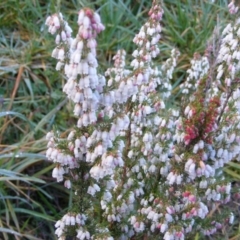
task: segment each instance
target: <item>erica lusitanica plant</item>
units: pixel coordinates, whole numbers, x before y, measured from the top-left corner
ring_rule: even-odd
[[[106,70],[105,75],[98,74],[97,47],[97,37],[105,28],[98,13],[88,8],[81,9],[78,14],[78,31],[76,37],[72,38],[72,30],[60,12],[47,17],[46,23],[49,32],[55,36],[56,46],[51,55],[57,60],[56,70],[64,73],[66,80],[63,90],[73,104],[73,114],[76,118],[76,122],[65,139],[59,133],[51,131],[47,135],[48,145],[47,158],[56,164],[51,175],[59,182],[64,181],[65,188],[73,188],[74,195],[71,207],[62,218],[56,222],[56,234],[59,240],[72,239],[100,239],[104,240],[119,239],[149,239],[184,240],[197,233],[207,236],[217,233],[219,229],[233,223],[234,215],[228,207],[233,195],[231,183],[225,176],[222,167],[231,160],[240,160],[240,92],[239,88],[240,52],[240,20],[237,16],[237,8],[232,1],[229,5],[229,12],[234,15],[233,20],[224,29],[218,41],[208,45],[204,56],[195,54],[187,71],[186,78],[180,86],[180,104],[174,104],[172,96],[172,85],[175,81],[173,73],[177,66],[179,52],[173,48],[170,58],[162,63],[154,64],[154,59],[160,54],[159,43],[161,36],[161,21],[164,13],[160,1],[153,0],[147,20],[133,40],[135,47],[130,65],[125,68],[126,51],[120,49],[113,58],[113,67]]]

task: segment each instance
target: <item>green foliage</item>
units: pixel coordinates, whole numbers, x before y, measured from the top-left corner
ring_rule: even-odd
[[[47,66],[49,61],[49,44],[47,38],[43,37],[43,26],[48,9],[44,2],[34,1],[1,1],[0,6],[1,17],[0,44],[0,124],[0,167],[0,239],[51,239],[54,234],[54,220],[68,203],[65,199],[69,194],[67,190],[54,183],[50,172],[53,166],[46,162],[45,155],[46,143],[44,139],[45,133],[52,127],[55,119],[63,128],[67,126],[68,114],[56,118],[56,114],[66,101],[61,91],[61,76],[53,72],[51,67]],[[51,93],[54,87],[54,94]]]
[[[225,24],[221,19],[227,18],[227,1],[220,1],[216,4],[211,4],[210,2],[201,0],[199,1],[192,1],[188,0],[183,3],[179,1],[173,1],[169,0],[165,2],[165,17],[164,22],[166,23],[164,27],[164,36],[168,36],[162,41],[170,42],[181,51],[181,48],[186,55],[191,58],[195,52],[199,52],[203,53],[206,49],[206,45],[213,32],[214,28],[221,28],[220,24]]]

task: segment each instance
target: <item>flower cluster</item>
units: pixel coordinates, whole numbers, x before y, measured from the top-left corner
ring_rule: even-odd
[[[240,160],[240,93],[238,79],[240,68],[239,46],[240,36],[240,23],[239,19],[227,26],[223,31],[216,59],[211,61],[206,57],[196,53],[186,74],[186,79],[180,86],[180,106],[171,102],[172,84],[179,54],[176,49],[171,50],[171,57],[158,66],[153,61],[160,54],[159,41],[161,37],[161,21],[164,13],[159,0],[153,0],[148,19],[133,40],[136,45],[130,65],[133,69],[125,68],[126,51],[120,49],[113,58],[114,66],[106,71],[104,76],[97,73],[97,46],[96,37],[104,28],[99,15],[88,8],[79,11],[77,22],[79,26],[76,38],[72,39],[70,28],[60,13],[49,17],[46,22],[50,33],[56,34],[56,47],[52,55],[59,61],[56,70],[63,70],[67,80],[63,90],[74,105],[73,112],[77,123],[65,138],[58,133],[51,132],[47,134],[48,145],[47,158],[56,164],[51,175],[59,181],[64,181],[65,188],[73,188],[75,194],[72,206],[68,213],[56,223],[56,234],[59,240],[63,240],[70,236],[80,239],[108,239],[153,238],[168,240],[183,240],[193,232],[199,231],[204,236],[212,235],[225,225],[233,223],[234,217],[227,209],[220,214],[216,211],[217,207],[226,204],[231,200],[232,188],[222,172],[222,166],[232,160]],[[232,2],[229,7],[231,13],[235,13],[237,9]]]
[[[52,57],[58,60],[58,62],[56,66],[56,70],[59,71],[63,66],[68,54],[68,46],[70,46],[72,42],[72,36],[71,38],[72,30],[68,24],[63,18],[62,14],[60,12],[59,14],[55,14],[51,16],[47,17],[45,24],[48,26],[48,30],[52,35],[56,35],[55,42],[57,46],[53,51],[52,53]]]
[[[228,7],[230,15],[231,14],[236,14],[238,11],[239,7],[237,6],[236,5],[235,0],[233,0],[229,3]]]
[[[87,218],[86,217],[84,214],[73,214],[69,213],[65,215],[64,215],[61,220],[58,220],[55,225],[56,229],[55,233],[59,238],[60,239],[65,239],[65,235],[64,232],[65,226],[70,226],[75,227],[73,226],[78,226],[77,231],[76,229],[77,234],[77,238],[81,240],[86,239],[90,239],[90,235],[88,231],[84,229],[85,222]]]

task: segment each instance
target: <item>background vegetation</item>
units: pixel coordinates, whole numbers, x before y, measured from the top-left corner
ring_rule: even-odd
[[[118,48],[123,48],[130,54],[134,48],[132,39],[144,21],[151,3],[149,0],[97,0],[89,1],[85,0],[57,1],[31,0],[1,0],[0,5],[0,143],[0,239],[54,239],[54,221],[59,218],[64,210],[71,202],[71,193],[59,184],[55,183],[51,176],[52,165],[46,161],[45,154],[46,147],[45,134],[54,127],[65,135],[75,121],[72,115],[72,107],[67,101],[61,90],[64,82],[64,77],[54,71],[55,62],[50,56],[55,42],[48,33],[44,23],[47,16],[59,10],[64,14],[76,32],[77,27],[75,23],[78,11],[81,7],[87,6],[98,10],[106,27],[99,39],[98,51],[100,65],[99,70],[102,74],[111,63],[111,58]],[[216,4],[206,0],[183,0],[179,1],[165,0],[164,5],[163,35],[160,44],[162,54],[159,61],[166,59],[172,47],[176,47],[181,53],[178,67],[174,81],[173,97],[177,105],[178,86],[185,78],[185,71],[189,66],[190,60],[195,52],[203,54],[209,41],[214,41],[212,32],[219,32],[223,25],[230,17],[227,13],[227,0],[218,0]],[[232,162],[225,169],[235,180],[235,185],[240,178],[240,167],[238,163]],[[240,227],[235,224],[232,230],[224,233],[224,239],[240,239]]]

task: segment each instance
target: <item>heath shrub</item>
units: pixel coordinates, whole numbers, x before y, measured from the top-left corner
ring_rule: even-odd
[[[240,92],[239,88],[240,52],[240,20],[237,16],[238,7],[232,1],[229,5],[229,12],[234,15],[233,20],[224,29],[218,41],[208,45],[204,56],[195,54],[186,73],[186,78],[180,85],[181,92],[178,105],[172,101],[172,85],[179,54],[176,49],[172,49],[170,58],[161,63],[155,63],[154,59],[160,54],[159,43],[161,36],[161,22],[164,12],[158,0],[153,1],[147,20],[133,40],[136,47],[132,55],[133,59],[129,66],[125,66],[126,51],[120,49],[113,58],[113,67],[106,70],[105,75],[98,74],[97,47],[97,37],[105,28],[98,14],[91,9],[85,8],[79,11],[77,23],[79,27],[77,35],[73,38],[71,29],[60,12],[46,18],[49,33],[55,35],[56,46],[51,55],[57,59],[56,70],[64,73],[66,80],[63,90],[73,104],[73,114],[77,119],[68,136],[63,137],[57,132],[48,132],[47,137],[48,143],[47,158],[56,165],[51,175],[59,182],[64,181],[65,188],[72,188],[74,192],[72,207],[56,224],[56,234],[60,240],[72,237],[79,239],[149,239],[182,240],[197,232],[206,236],[213,235],[220,229],[234,221],[234,215],[228,208],[232,195],[232,186],[222,170],[223,166],[231,160],[240,160]],[[222,206],[221,211],[216,211]]]

